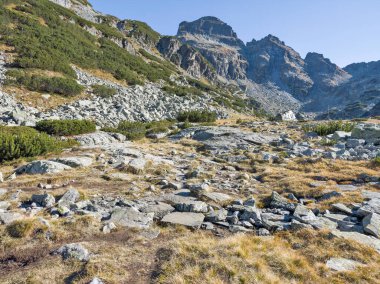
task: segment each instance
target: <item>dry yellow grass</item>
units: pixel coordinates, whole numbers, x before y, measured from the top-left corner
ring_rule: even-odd
[[[340,239],[332,239],[327,232],[301,231],[295,234],[285,233],[272,237],[258,237],[242,234],[221,238],[213,237],[206,233],[194,233],[192,237],[181,237],[175,241],[173,257],[167,262],[162,265],[163,272],[156,281],[160,283],[265,283],[377,283],[379,275],[380,255],[373,250],[355,243]],[[365,268],[348,273],[333,273],[328,270],[324,263],[332,257],[345,257],[359,261],[366,265]]]

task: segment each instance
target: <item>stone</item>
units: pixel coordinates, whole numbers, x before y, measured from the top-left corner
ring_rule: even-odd
[[[57,162],[44,160],[40,160],[42,161],[35,161],[28,164],[17,169],[16,168],[16,173],[19,174],[32,174],[30,175],[39,174],[52,174],[59,173],[63,171],[72,169],[71,167]]]
[[[147,165],[147,160],[146,160],[142,158],[136,158],[138,159],[133,159],[128,163],[127,168],[128,171],[134,174],[140,174],[144,173]]]
[[[375,213],[380,214],[380,199],[376,198],[374,198],[365,203],[355,212],[357,216],[362,217],[364,217],[370,214],[371,213]]]
[[[205,221],[214,222],[218,222],[225,221],[227,217],[228,211],[222,208],[221,209],[214,211],[212,211],[207,214],[206,213]]]
[[[166,215],[174,211],[175,209],[174,207],[166,203],[161,202],[157,202],[154,204],[149,204],[141,208],[140,209],[141,212],[146,213],[154,213],[154,218],[157,219],[161,219]]]
[[[92,279],[91,282],[87,283],[90,284],[104,284],[104,282],[98,278],[96,277]]]
[[[345,221],[351,221],[350,217],[346,215],[341,214],[337,214],[328,213],[324,214],[324,217],[334,222]]]
[[[295,113],[291,110],[290,110],[286,112],[281,114],[279,117],[282,121],[297,121],[297,119]]]
[[[3,210],[5,211],[9,209],[11,205],[8,201],[0,201],[0,211]]]
[[[73,244],[67,244],[61,247],[57,250],[57,253],[61,255],[64,260],[71,259],[75,259],[83,262],[87,262],[90,258],[90,255],[87,249],[85,248],[80,244],[76,243],[71,243]]]
[[[380,192],[375,192],[366,190],[362,190],[362,196],[366,199],[380,199]]]
[[[303,223],[300,222],[296,220],[292,220],[291,223],[290,228],[295,231],[305,229],[311,229],[313,228],[312,225],[307,224]]]
[[[203,197],[207,197],[206,198],[217,203],[223,203],[231,199],[232,197],[229,195],[223,193],[215,192],[205,192],[207,193],[203,193]]]
[[[55,202],[55,197],[49,194],[46,193],[42,195],[35,195],[37,194],[32,195],[31,201],[36,203],[42,207],[50,208],[54,206]]]
[[[295,210],[296,206],[295,204],[290,202],[285,198],[278,194],[277,192],[273,191],[272,193],[270,206],[273,208],[279,208],[293,212]]]
[[[199,229],[203,222],[205,217],[202,213],[181,212],[175,212],[167,215],[161,220],[161,222],[179,225],[185,225],[183,226]]]
[[[89,157],[63,157],[65,158],[60,158],[52,160],[52,161],[56,162],[69,166],[73,168],[81,168],[90,166],[93,162],[93,159]]]
[[[344,140],[350,137],[351,137],[351,132],[337,131],[333,134],[332,139],[337,141],[342,140]]]
[[[4,181],[3,173],[1,171],[0,173],[0,183],[3,183]]]
[[[122,208],[120,209],[115,209],[113,212],[109,221],[114,223],[116,225],[129,228],[137,228],[144,229],[149,228],[153,221],[154,215],[154,213],[143,213],[133,208]]]
[[[378,238],[380,238],[380,215],[375,213],[371,213],[364,218],[362,222],[363,222],[364,231],[369,234],[374,236]]]
[[[298,221],[302,223],[308,223],[311,221],[312,221],[316,220],[316,217],[314,213],[304,205],[297,205],[293,214],[294,218]]]
[[[359,189],[359,187],[354,185],[343,185],[337,184],[336,187],[342,191],[349,191],[347,192],[355,191]]]
[[[330,269],[334,271],[340,272],[345,271],[350,271],[354,270],[359,266],[363,265],[362,263],[352,260],[344,258],[331,258],[326,262],[326,266]]]
[[[356,232],[345,232],[336,230],[332,230],[331,232],[333,236],[355,241],[364,245],[370,246],[380,253],[380,240],[374,237],[366,235]]]
[[[259,236],[264,236],[262,237],[267,236],[271,236],[271,234],[268,230],[264,228],[260,228],[257,232],[258,237]]]
[[[344,213],[348,215],[351,215],[352,214],[352,210],[345,205],[341,203],[335,203],[337,204],[332,204],[332,207],[336,210]]]
[[[7,192],[7,190],[3,189],[0,188],[0,197],[6,194]]]
[[[380,125],[378,124],[357,124],[352,131],[352,138],[359,139],[363,139],[367,141],[378,141],[380,138]]]
[[[363,139],[348,139],[346,143],[346,147],[349,148],[355,148],[361,145],[364,145],[366,141]]]
[[[199,201],[195,201],[189,200],[189,201],[178,203],[174,205],[175,209],[180,212],[186,212],[203,213],[207,213],[208,211],[208,206],[205,202]]]
[[[322,196],[318,198],[319,201],[323,201],[331,199],[335,197],[339,197],[342,196],[342,193],[335,191],[332,191],[328,192],[324,192]]]
[[[201,226],[201,229],[206,230],[214,230],[215,227],[214,226],[211,222],[203,222]]]
[[[102,229],[102,231],[104,234],[108,234],[112,232],[111,231],[117,228],[115,224],[111,222],[106,224],[105,224]]]
[[[70,205],[74,204],[78,201],[80,197],[80,193],[75,189],[69,189],[69,190],[65,192],[63,196],[59,199],[58,204],[59,206],[70,207]]]
[[[0,223],[7,225],[15,221],[22,219],[23,217],[20,213],[14,212],[0,212]]]

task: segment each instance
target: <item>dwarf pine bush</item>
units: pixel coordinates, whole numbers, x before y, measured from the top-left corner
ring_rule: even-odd
[[[68,136],[77,135],[95,132],[96,130],[96,125],[94,122],[87,120],[44,120],[36,123],[36,129],[42,132],[47,133],[51,135],[62,136]]]

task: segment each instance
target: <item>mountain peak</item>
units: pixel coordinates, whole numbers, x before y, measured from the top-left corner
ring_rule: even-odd
[[[210,16],[206,16],[208,17],[203,17],[197,20],[192,22],[188,22],[184,21],[179,26],[178,32],[178,36],[182,36],[188,33],[193,34],[197,34],[204,35],[212,37],[227,37],[237,39],[237,34],[233,31],[232,27],[227,24],[218,18]]]

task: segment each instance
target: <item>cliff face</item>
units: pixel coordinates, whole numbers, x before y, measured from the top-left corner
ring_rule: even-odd
[[[182,68],[188,73],[194,77],[199,78],[205,77],[211,81],[215,81],[217,77],[215,70],[210,64],[202,55],[199,51],[187,44],[182,44],[180,40],[176,38],[172,37],[162,37],[158,43],[157,48],[162,55],[176,65]]]

